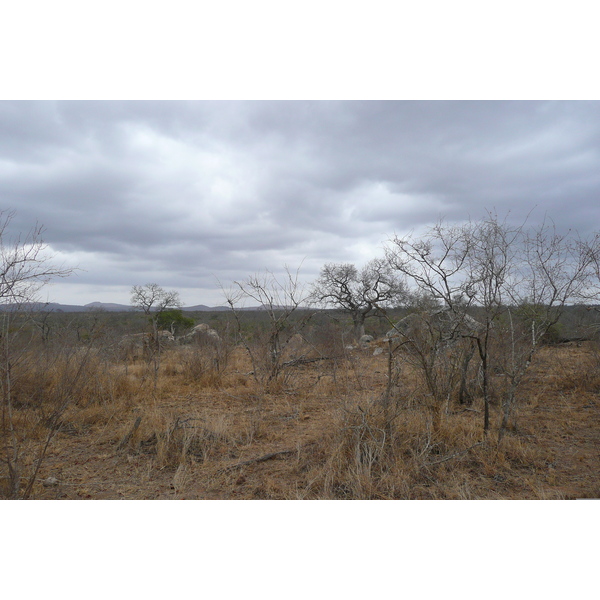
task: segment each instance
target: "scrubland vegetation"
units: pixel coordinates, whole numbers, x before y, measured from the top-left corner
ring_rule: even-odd
[[[253,339],[254,365],[246,347],[236,341],[235,322],[229,314],[202,315],[220,332],[220,341],[201,337],[186,345],[164,345],[156,379],[151,348],[139,348],[138,354],[124,353],[119,343],[123,331],[139,326],[138,314],[50,315],[48,337],[43,340],[36,325],[40,315],[25,316],[13,354],[19,357],[11,367],[11,441],[4,440],[1,488],[4,498],[79,498],[318,499],[567,498],[600,496],[599,437],[600,351],[596,341],[548,345],[539,350],[517,394],[517,407],[502,439],[484,434],[480,382],[475,375],[469,379],[471,403],[460,405],[454,363],[441,365],[439,374],[451,389],[441,402],[433,396],[413,352],[404,347],[389,357],[389,342],[374,342],[365,347],[344,348],[341,335],[348,324],[339,313],[321,312],[283,348],[283,366],[275,379],[269,380],[270,362],[262,338],[268,327],[268,316],[260,312],[248,313],[247,334]],[[510,382],[500,373],[492,377],[491,422],[496,431],[502,420],[501,398]],[[373,357],[377,346],[384,351]]]
[[[385,257],[360,270],[348,265],[326,265],[314,286],[305,291],[292,271],[281,280],[269,273],[236,283],[225,293],[230,312],[178,314],[179,296],[154,284],[132,288],[132,303],[142,311],[126,313],[48,313],[14,309],[1,311],[2,442],[0,452],[0,494],[3,498],[188,499],[558,499],[600,496],[600,411],[600,374],[599,315],[594,303],[598,279],[597,238],[594,243],[560,237],[544,226],[534,231],[510,227],[492,218],[458,228],[435,226],[424,239],[394,239]],[[18,243],[5,257],[3,298],[13,301],[31,298],[29,282],[67,273],[46,268],[36,255],[24,256]],[[249,299],[262,309],[242,310]]]

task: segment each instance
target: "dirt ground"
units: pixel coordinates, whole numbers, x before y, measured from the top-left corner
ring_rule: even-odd
[[[34,487],[34,499],[301,499],[358,497],[351,494],[323,494],[324,469],[349,398],[353,406],[381,396],[387,383],[387,357],[358,350],[354,362],[335,373],[318,362],[297,368],[293,382],[272,393],[259,392],[240,357],[223,383],[217,387],[193,385],[162,386],[156,398],[137,399],[126,406],[92,408],[60,429],[50,447]],[[360,497],[384,498],[555,499],[600,498],[600,387],[589,379],[595,357],[587,347],[566,346],[546,347],[538,353],[520,393],[515,425],[505,438],[511,451],[495,452],[496,432],[482,445],[483,438],[441,449],[414,466],[404,486],[389,487],[400,491],[383,494],[375,489]],[[448,427],[462,427],[467,418],[479,431],[483,408],[476,403],[470,408],[452,406],[444,418]],[[160,452],[160,431],[174,433],[193,433],[184,453],[177,454],[182,445]],[[420,408],[403,403],[399,419],[408,422]],[[135,429],[136,418],[141,417],[139,428]]]

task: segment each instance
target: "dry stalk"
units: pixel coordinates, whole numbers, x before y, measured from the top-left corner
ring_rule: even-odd
[[[437,464],[442,463],[465,454],[472,449],[476,447],[484,444],[484,442],[479,442],[462,451],[452,454],[437,460],[425,463],[424,462],[425,466],[431,466]]]

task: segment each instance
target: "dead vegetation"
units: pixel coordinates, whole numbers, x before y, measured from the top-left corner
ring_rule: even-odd
[[[557,498],[598,497],[600,357],[594,341],[582,343],[581,326],[587,323],[596,332],[599,291],[600,235],[585,240],[560,233],[546,219],[535,228],[512,224],[490,212],[481,220],[455,225],[439,222],[420,237],[393,238],[385,255],[359,271],[352,265],[327,265],[311,290],[300,283],[299,272],[286,268],[282,278],[268,271],[235,283],[224,293],[230,312],[205,316],[211,323],[196,323],[181,313],[179,295],[152,283],[132,288],[131,302],[139,314],[83,314],[61,317],[34,306],[35,292],[50,279],[71,273],[48,263],[39,227],[26,237],[8,241],[4,234],[12,216],[0,212],[0,395],[0,495],[5,498],[182,498],[383,499]],[[578,331],[576,345],[547,346],[563,339],[568,315]],[[310,299],[338,307],[337,314],[317,310]],[[362,336],[367,317],[374,335]]]
[[[2,497],[118,499],[172,498],[205,499],[556,499],[600,496],[599,416],[600,358],[594,343],[541,347],[520,387],[511,421],[502,440],[482,432],[483,400],[475,378],[471,382],[472,405],[458,402],[458,378],[440,402],[406,350],[398,351],[391,366],[386,351],[373,357],[373,349],[355,349],[340,355],[327,355],[328,346],[314,344],[294,350],[295,359],[282,360],[280,376],[266,386],[253,372],[253,362],[245,346],[223,341],[222,345],[175,346],[164,350],[156,379],[143,358],[125,360],[91,344],[60,350],[31,346],[24,354],[12,377],[12,420],[20,470],[16,479],[1,462],[0,487]],[[490,397],[491,427],[498,429],[502,420],[502,374],[494,374]]]

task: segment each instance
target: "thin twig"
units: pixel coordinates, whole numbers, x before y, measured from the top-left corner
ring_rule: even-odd
[[[287,455],[292,454],[297,452],[297,449],[290,450],[285,450],[271,453],[255,458],[240,462],[218,470],[217,473],[224,473],[246,465],[267,461],[268,460],[281,455]]]

